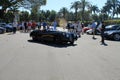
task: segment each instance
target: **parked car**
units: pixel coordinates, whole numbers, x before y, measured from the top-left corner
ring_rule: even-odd
[[[50,41],[64,43],[68,43],[69,41],[70,44],[74,44],[74,41],[77,40],[77,35],[73,33],[68,32],[56,31],[47,31],[39,30],[35,30],[30,33],[30,38],[31,36],[33,40],[44,41]]]
[[[96,27],[95,32],[96,35],[100,35],[101,33],[101,31],[102,23],[101,23]],[[93,34],[93,32],[92,28],[88,30],[85,32],[88,34]]]
[[[5,27],[6,25],[6,23],[0,23],[0,27]]]
[[[5,32],[5,28],[1,27],[0,28],[0,34],[3,34]]]
[[[120,25],[109,25],[105,27],[105,30],[104,35],[106,36],[103,36],[107,39],[110,39],[118,41],[120,41]]]
[[[13,27],[12,23],[9,23],[5,25],[6,31],[7,32],[12,32],[13,31]]]
[[[13,28],[12,23],[7,23],[9,24],[4,23],[0,23],[0,27],[2,27],[6,29],[6,32],[12,32]]]
[[[86,33],[86,31],[91,29],[91,25],[89,24],[88,26],[83,28],[83,32]]]
[[[101,31],[97,29],[95,31],[95,35],[100,35],[101,33]],[[88,34],[93,34],[93,30],[91,29],[90,29],[85,32]]]

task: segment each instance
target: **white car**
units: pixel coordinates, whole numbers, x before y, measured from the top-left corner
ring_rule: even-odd
[[[95,30],[95,34],[100,35],[101,33],[101,31],[102,23],[100,23]],[[91,29],[90,29],[85,32],[88,34],[93,34],[93,30]]]

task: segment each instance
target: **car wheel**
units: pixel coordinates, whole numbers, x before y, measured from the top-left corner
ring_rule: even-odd
[[[2,34],[2,30],[0,30],[0,34]]]
[[[35,37],[32,37],[33,42],[34,41],[35,41],[39,40]]]
[[[113,40],[119,41],[120,39],[120,34],[114,34],[113,38],[115,39]]]
[[[70,38],[70,44],[74,44],[74,40],[72,36]]]
[[[0,31],[0,34],[4,33],[1,29]]]

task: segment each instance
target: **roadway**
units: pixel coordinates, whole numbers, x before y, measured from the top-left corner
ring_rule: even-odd
[[[6,33],[4,34],[0,34],[0,80],[120,80],[120,42],[107,40],[105,41],[108,45],[109,46],[100,45],[100,36],[96,36],[97,39],[95,40],[92,39],[92,35],[85,35],[87,34],[82,35],[82,37],[77,40],[74,45],[65,45],[49,43],[45,43],[33,42],[29,36],[29,33],[22,33],[18,32],[15,34]]]

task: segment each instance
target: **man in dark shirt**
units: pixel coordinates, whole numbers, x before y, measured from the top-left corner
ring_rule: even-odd
[[[101,44],[106,45],[108,44],[105,44],[104,39],[104,34],[105,28],[105,24],[106,23],[102,22],[101,33]]]
[[[41,24],[43,25],[43,30],[46,30],[47,24],[45,21]]]

